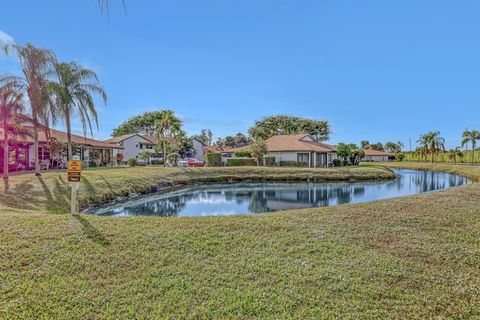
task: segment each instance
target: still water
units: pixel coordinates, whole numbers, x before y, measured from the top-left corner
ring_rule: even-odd
[[[396,180],[367,182],[331,182],[309,183],[304,182],[292,183],[253,183],[211,184],[191,187],[166,193],[154,193],[127,199],[123,201],[89,210],[89,213],[100,215],[125,216],[132,215],[181,216],[207,216],[245,214],[336,205],[371,201],[415,194],[449,188],[469,183],[469,179],[456,175],[439,172],[397,169],[395,171],[398,176]]]

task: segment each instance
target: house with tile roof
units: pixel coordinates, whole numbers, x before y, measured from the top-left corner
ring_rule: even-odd
[[[138,158],[143,150],[151,153],[153,159],[163,160],[163,156],[162,152],[158,153],[155,150],[158,143],[158,138],[153,135],[143,135],[136,133],[128,134],[106,140],[105,142],[124,148],[124,162],[131,158]],[[193,156],[199,160],[203,161],[203,143],[194,138],[193,139],[193,143],[194,155],[187,155],[188,157]],[[174,152],[179,152],[180,148],[175,139],[167,138],[167,139]]]
[[[306,167],[325,167],[332,166],[333,160],[337,158],[336,149],[334,146],[316,141],[310,134],[292,134],[290,135],[279,135],[268,138],[265,142],[267,146],[267,157],[275,157],[275,163],[278,165],[294,161],[304,163]],[[222,153],[226,156],[234,156],[237,151],[251,151],[251,145],[247,145],[245,146],[223,151]]]
[[[17,171],[32,170],[34,166],[34,142],[33,135],[34,131],[32,121],[29,117],[24,116],[21,123],[22,133],[15,135],[10,139],[9,152],[9,170],[13,172]],[[123,152],[123,147],[110,144],[103,141],[72,134],[72,141],[76,149],[76,153],[84,163],[86,168],[91,160],[95,159],[101,165],[108,165],[115,161],[117,154]],[[57,168],[61,168],[65,167],[66,161],[66,149],[61,155],[60,159],[53,159],[50,146],[53,141],[63,144],[67,144],[68,140],[67,133],[40,125],[37,127],[39,145],[38,149],[39,160],[42,164],[42,169]],[[0,127],[0,145],[3,145],[4,129]],[[3,155],[3,150],[0,146],[0,155]],[[3,166],[3,161],[0,161],[0,167]]]
[[[395,160],[395,154],[393,153],[381,151],[376,150],[364,149],[365,156],[362,159],[363,162],[387,162]]]

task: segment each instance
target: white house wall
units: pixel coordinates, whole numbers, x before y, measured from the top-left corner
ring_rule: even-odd
[[[149,141],[137,135],[133,135],[135,136],[130,137],[127,139],[123,140],[123,144],[122,145],[124,148],[122,152],[124,156],[124,161],[128,161],[131,158],[138,158],[139,155],[142,150],[141,148],[140,150],[140,143],[150,143]],[[142,149],[153,153],[155,149]]]
[[[195,139],[193,139],[193,147],[195,152],[194,157],[195,158],[201,161],[204,161],[204,156],[203,151],[204,145],[199,141]]]

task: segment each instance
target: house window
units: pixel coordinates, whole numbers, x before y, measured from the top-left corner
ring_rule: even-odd
[[[300,162],[304,162],[309,163],[309,153],[297,153],[297,161]]]
[[[149,150],[153,149],[153,146],[152,145],[146,145],[146,149],[151,149]]]

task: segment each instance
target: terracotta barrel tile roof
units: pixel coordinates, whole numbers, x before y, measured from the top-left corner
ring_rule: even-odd
[[[366,156],[395,156],[395,154],[393,153],[381,151],[368,149],[364,149],[365,155]]]
[[[308,134],[293,134],[291,135],[281,135],[275,136],[268,138],[265,142],[267,146],[267,150],[270,152],[293,151],[322,152],[336,152],[335,146],[324,143],[313,141],[307,141],[312,139]],[[224,151],[227,152],[246,151],[250,150],[250,146],[244,146]]]

